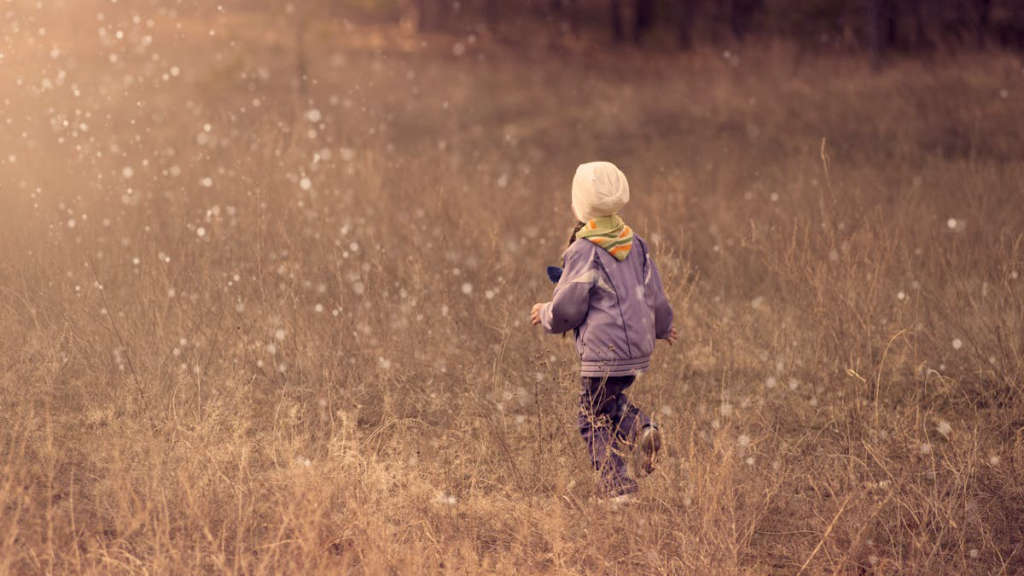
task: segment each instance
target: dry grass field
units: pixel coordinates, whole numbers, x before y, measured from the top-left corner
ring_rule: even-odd
[[[1024,67],[1017,57],[995,53],[895,62],[876,74],[858,57],[801,55],[772,43],[675,55],[561,42],[495,42],[484,36],[415,36],[396,27],[317,18],[297,46],[293,14],[148,2],[7,0],[0,10],[0,574],[1024,574]],[[527,324],[530,305],[551,295],[542,266],[558,263],[570,227],[569,184],[577,163],[612,159],[629,175],[634,197],[623,216],[651,242],[676,313],[680,342],[659,345],[652,368],[631,393],[665,427],[667,450],[633,506],[615,508],[594,498],[594,479],[575,425],[578,380],[571,340],[544,335]]]

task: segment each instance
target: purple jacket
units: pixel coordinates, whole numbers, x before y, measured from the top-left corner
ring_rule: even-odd
[[[601,247],[587,240],[577,240],[564,252],[562,276],[554,290],[553,300],[543,307],[540,314],[542,324],[548,332],[561,333],[576,328],[576,347],[581,359],[581,377],[604,377],[636,375],[648,369],[650,356],[654,349],[655,340],[664,338],[669,334],[673,319],[673,311],[665,296],[658,271],[643,240],[635,235],[632,249],[626,259],[620,262]]]

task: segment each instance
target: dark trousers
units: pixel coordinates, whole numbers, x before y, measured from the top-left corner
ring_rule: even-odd
[[[635,380],[635,376],[601,378],[583,377],[579,419],[580,432],[586,442],[589,456],[594,467],[601,475],[601,492],[613,495],[635,492],[637,486],[635,480],[629,477],[623,455],[626,449],[632,445],[640,431],[651,423],[650,419],[627,399],[625,391]]]

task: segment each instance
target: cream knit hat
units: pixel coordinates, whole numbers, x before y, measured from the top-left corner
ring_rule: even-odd
[[[629,202],[629,186],[626,177],[618,167],[609,162],[590,162],[581,165],[577,168],[572,184],[572,208],[577,218],[581,221],[585,222],[595,218],[614,215]]]

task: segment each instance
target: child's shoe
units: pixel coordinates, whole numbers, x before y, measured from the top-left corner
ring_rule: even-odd
[[[614,508],[638,502],[635,495],[639,487],[634,479],[626,477],[605,488],[602,494],[597,497],[597,501],[611,506]]]
[[[607,498],[606,501],[612,508],[617,508],[637,503],[639,501],[633,493],[628,493]]]
[[[640,461],[638,467],[648,474],[652,473],[655,467],[655,459],[662,446],[661,432],[655,425],[648,425],[643,428],[638,437],[636,447],[637,455]]]

